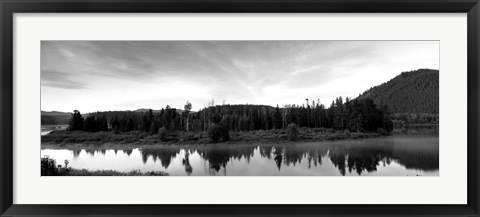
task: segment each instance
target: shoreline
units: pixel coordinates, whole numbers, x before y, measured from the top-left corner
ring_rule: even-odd
[[[350,135],[340,134],[331,134],[327,135],[323,134],[313,138],[307,137],[303,137],[303,139],[298,139],[293,141],[285,139],[267,138],[249,138],[251,139],[233,138],[228,141],[215,142],[195,141],[171,141],[167,142],[147,140],[140,141],[124,142],[97,141],[77,142],[56,142],[42,141],[41,145],[41,149],[62,149],[66,148],[71,149],[122,149],[148,148],[185,147],[195,147],[218,146],[228,146],[243,145],[248,146],[252,145],[256,146],[263,145],[286,145],[294,143],[319,142],[328,142],[374,138],[391,136],[393,134],[369,133],[351,133]]]
[[[285,130],[262,130],[242,132],[230,131],[230,137],[227,141],[221,140],[217,143],[210,140],[205,132],[173,132],[169,134],[166,140],[160,140],[157,135],[136,131],[127,132],[116,134],[111,131],[102,131],[93,133],[82,131],[75,131],[59,130],[53,131],[46,135],[41,136],[41,149],[60,149],[64,148],[73,149],[123,149],[146,148],[185,147],[224,146],[245,145],[285,145],[297,143],[316,142],[325,142],[353,140],[394,136],[414,135],[415,136],[438,136],[438,128],[435,130],[425,130],[403,131],[396,129],[389,133],[381,132],[359,132],[337,131],[332,129],[320,128],[299,128],[299,133],[296,140],[288,140]]]

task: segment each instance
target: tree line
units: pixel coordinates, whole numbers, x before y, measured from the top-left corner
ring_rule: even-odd
[[[316,128],[331,128],[337,130],[348,130],[352,132],[375,132],[380,130],[388,132],[392,131],[393,124],[389,117],[388,107],[377,108],[372,99],[359,99],[351,100],[347,97],[344,102],[343,97],[339,97],[327,108],[317,100],[310,103],[307,98],[307,104],[299,105],[286,105],[281,108],[277,105],[276,107],[261,105],[212,105],[197,112],[191,112],[192,105],[188,100],[182,111],[167,106],[158,111],[149,110],[145,112],[98,112],[89,114],[87,118],[83,118],[79,111],[75,110],[69,124],[69,130],[82,130],[90,132],[106,131],[111,130],[117,133],[133,131],[141,131],[153,134],[164,132],[190,131],[197,132],[207,131],[213,129],[219,132],[230,131],[246,131],[280,129],[286,130],[289,125],[293,124],[299,127]]]

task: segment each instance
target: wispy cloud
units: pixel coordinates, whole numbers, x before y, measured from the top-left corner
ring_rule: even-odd
[[[42,70],[41,73],[41,86],[58,88],[73,89],[83,89],[87,88],[87,84],[78,81],[74,81],[71,74],[57,71],[49,70]]]
[[[161,107],[168,104],[175,107],[180,107],[189,99],[197,110],[213,97],[218,103],[225,99],[227,103],[280,104],[303,103],[304,97],[328,99],[334,99],[335,94],[347,94],[352,97],[370,87],[392,78],[403,71],[421,68],[438,68],[438,41],[432,41],[42,41],[41,50],[42,89],[42,108],[53,110],[71,110],[75,108],[89,111],[141,107]],[[62,89],[65,91],[55,91],[47,88]],[[99,104],[86,103],[90,101],[102,102]],[[69,99],[75,97],[75,102]]]

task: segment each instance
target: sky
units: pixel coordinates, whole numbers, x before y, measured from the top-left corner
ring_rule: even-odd
[[[338,96],[354,98],[371,87],[384,83],[403,72],[422,68],[439,69],[439,41],[41,41],[41,110],[46,111],[59,111],[70,112],[77,109],[82,112],[132,110],[143,108],[161,109],[166,106],[182,109],[187,101],[192,102],[192,111],[197,111],[208,105],[213,98],[215,105],[228,104],[258,104],[269,105],[304,104],[307,98],[328,105]]]

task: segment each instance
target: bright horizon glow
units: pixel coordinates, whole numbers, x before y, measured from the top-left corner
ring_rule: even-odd
[[[41,41],[41,111],[56,111],[71,112],[76,109],[82,112],[134,110],[144,108],[158,110],[168,105],[173,108],[182,109],[187,100],[192,103],[194,112],[204,108],[211,99],[215,99],[215,105],[228,104],[258,104],[271,106],[293,104],[301,105],[306,103],[305,98],[317,101],[327,106],[338,96],[354,98],[370,88],[388,81],[403,72],[422,68],[439,69],[439,41]]]

